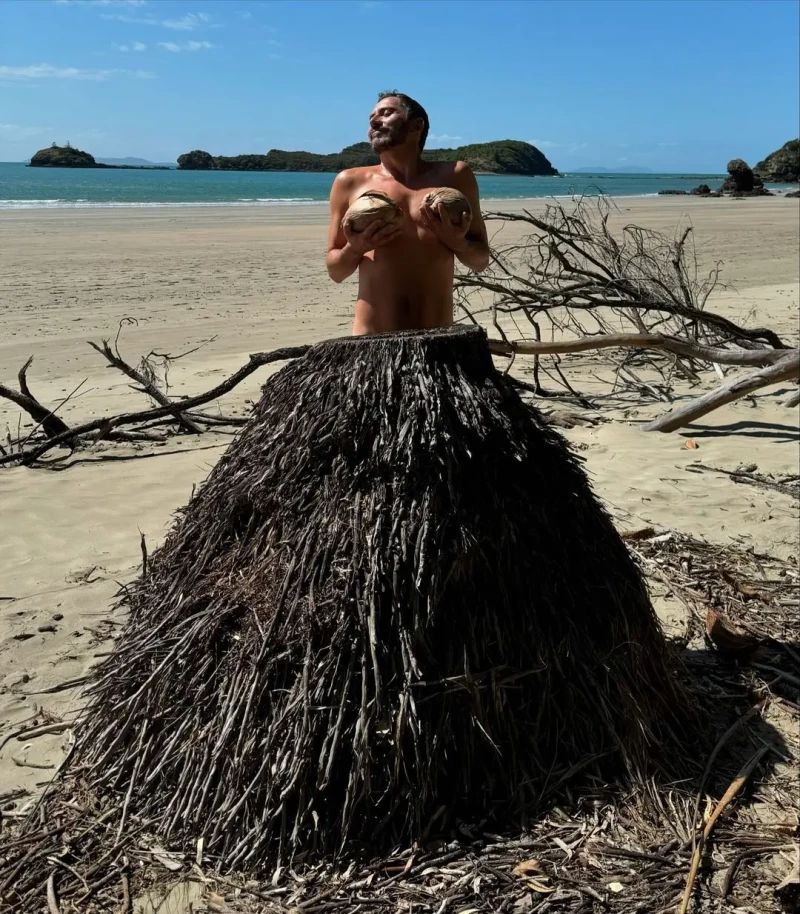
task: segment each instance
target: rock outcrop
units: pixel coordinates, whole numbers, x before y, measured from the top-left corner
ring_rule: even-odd
[[[177,160],[179,169],[190,170],[210,170],[216,168],[215,159],[208,152],[201,150],[193,150],[193,151],[180,155]]]
[[[97,163],[92,155],[68,145],[60,146],[53,144],[52,146],[40,150],[34,154],[30,161],[30,165],[34,167],[53,167],[88,168],[105,167]]]
[[[800,139],[793,139],[758,163],[754,169],[765,181],[779,183],[794,183],[800,181]]]
[[[772,195],[772,193],[764,188],[762,179],[756,175],[743,159],[738,158],[730,161],[727,166],[728,176],[723,183],[720,189],[720,193],[735,196],[753,196]]]

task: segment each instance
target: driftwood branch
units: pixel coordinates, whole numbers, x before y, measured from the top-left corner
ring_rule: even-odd
[[[497,354],[525,354],[534,355],[575,353],[610,348],[638,348],[668,351],[678,355],[719,364],[758,366],[768,366],[776,363],[786,356],[787,349],[725,349],[706,346],[684,339],[652,333],[609,333],[575,339],[548,341],[522,340],[518,341],[490,340],[490,350]]]
[[[643,426],[644,431],[653,431],[670,432],[682,427],[703,416],[719,407],[736,400],[759,389],[783,381],[800,379],[800,350],[791,350],[775,363],[756,372],[722,386],[662,416]]]
[[[26,451],[0,456],[0,465],[16,464],[31,465],[56,446],[73,446],[81,439],[93,434],[95,440],[99,440],[118,427],[138,424],[174,415],[175,404],[171,403],[167,406],[160,406],[147,410],[105,417],[73,427]],[[307,345],[281,348],[270,352],[251,354],[248,362],[232,375],[207,392],[181,401],[180,410],[184,412],[212,401],[229,392],[247,377],[263,366],[274,362],[297,358],[306,354],[311,347]],[[4,395],[5,388],[0,387],[0,395]],[[19,393],[11,391],[18,399]],[[14,397],[7,397],[15,402]]]
[[[60,418],[40,403],[32,393],[27,383],[27,371],[33,360],[32,355],[19,371],[18,378],[21,391],[16,391],[0,383],[0,396],[9,400],[22,409],[36,422],[43,428],[46,435],[51,438],[69,431],[69,426]]]
[[[90,340],[89,345],[104,357],[111,366],[119,370],[140,385],[139,390],[145,393],[161,406],[168,407],[184,430],[191,433],[200,434],[204,430],[184,414],[184,410],[175,404],[158,388],[156,384],[126,362],[121,356],[116,346],[114,352],[105,338],[100,345]]]
[[[782,403],[783,407],[792,408],[797,407],[800,403],[800,389],[794,391],[789,395],[786,398]]]

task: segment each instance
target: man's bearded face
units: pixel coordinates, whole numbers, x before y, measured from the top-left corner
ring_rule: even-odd
[[[388,98],[378,103],[370,116],[370,125],[368,133],[368,138],[373,150],[378,154],[384,151],[400,145],[407,139],[410,129],[406,114],[398,105],[396,99]]]

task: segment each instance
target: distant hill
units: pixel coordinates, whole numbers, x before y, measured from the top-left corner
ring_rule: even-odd
[[[629,166],[624,169],[599,166],[595,167],[585,167],[572,169],[570,173],[591,174],[654,174],[653,170],[639,166]]]
[[[162,163],[154,162],[141,158],[133,157],[115,158],[100,156],[94,158],[97,163],[113,166],[144,167],[157,167],[161,168],[166,167],[175,167],[175,163]]]
[[[366,141],[345,147],[340,153],[318,154],[302,151],[288,151],[273,149],[266,154],[254,154],[234,156],[213,156],[204,150],[195,150],[178,157],[178,167],[183,170],[226,170],[308,172],[338,172],[344,169],[377,164],[380,160]],[[449,161],[464,160],[476,172],[486,174],[540,176],[555,176],[558,172],[540,150],[528,143],[514,140],[503,140],[479,144],[472,144],[451,149],[432,149],[423,151],[423,159],[430,161]]]
[[[762,179],[770,182],[787,183],[792,183],[800,181],[800,139],[794,139],[789,141],[782,147],[769,155],[763,160],[755,165],[754,170]]]

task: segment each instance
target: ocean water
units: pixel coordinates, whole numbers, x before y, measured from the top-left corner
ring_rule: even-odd
[[[334,174],[328,173],[161,171],[31,168],[19,163],[0,163],[0,209],[112,207],[290,205],[327,202]],[[605,193],[612,196],[645,196],[657,194],[662,189],[690,189],[703,182],[716,189],[725,176],[715,175],[568,174],[559,177],[478,176],[478,182],[483,200],[495,200]]]

